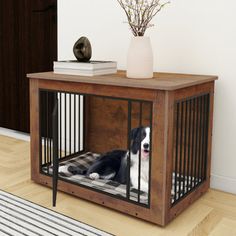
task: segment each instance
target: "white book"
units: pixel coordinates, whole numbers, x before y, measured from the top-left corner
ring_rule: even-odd
[[[111,61],[97,61],[83,62],[79,62],[75,60],[70,60],[68,61],[54,61],[54,68],[59,68],[72,69],[89,70],[107,69],[112,68],[117,68],[117,62]]]
[[[77,75],[84,76],[91,76],[102,75],[113,74],[117,73],[117,68],[102,69],[94,70],[84,70],[72,69],[58,68],[54,68],[54,73],[59,74]]]

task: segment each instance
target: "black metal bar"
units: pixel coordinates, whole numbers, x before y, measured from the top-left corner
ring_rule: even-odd
[[[62,99],[61,92],[59,93],[60,103],[60,115],[59,113],[60,119],[60,136],[59,134],[60,140],[60,155],[59,156],[61,160],[62,156]]]
[[[203,130],[202,128],[203,124],[203,96],[200,96],[199,98],[199,102],[200,106],[199,109],[200,113],[199,130],[199,146],[198,150],[199,152],[198,157],[199,161],[198,168],[198,175],[197,179],[198,178],[197,184],[198,186],[201,182],[201,178],[202,180],[201,176],[202,168],[201,170],[202,160],[202,146]]]
[[[44,164],[47,164],[46,157],[47,149],[47,145],[46,147],[47,143],[46,145],[46,139],[45,134],[43,138],[44,142]],[[44,131],[45,131],[45,130],[44,129]],[[42,163],[41,162],[41,164],[42,164]]]
[[[175,153],[175,172],[174,189],[174,201],[178,200],[177,199],[177,180],[178,164],[178,153],[179,137],[179,102],[177,103],[176,120],[176,136]]]
[[[206,138],[206,101],[207,103],[206,98],[206,94],[203,98],[203,133],[202,148],[202,165],[201,167],[202,171],[201,176],[202,182],[205,178],[204,174],[205,157],[205,144],[206,140],[205,142]]]
[[[51,129],[51,127],[49,127],[50,138],[49,139],[49,151],[50,149],[49,154],[49,163],[52,163],[52,154],[53,150],[52,145]]]
[[[187,100],[185,103],[184,101],[185,107],[185,117],[184,132],[184,161],[183,165],[184,163],[183,170],[183,193],[185,194],[187,192],[186,189],[186,164],[187,160],[186,160],[187,144],[187,123],[188,119],[187,121],[188,115],[188,105]]]
[[[44,106],[43,99],[43,97],[42,92],[39,92],[39,102],[40,100],[39,107],[39,159],[39,166],[40,170],[42,170],[42,166],[45,165],[45,157],[44,153],[45,147],[44,145],[45,141],[45,135],[43,135],[43,124],[45,124],[44,117],[42,113],[42,110]]]
[[[128,151],[127,162],[127,173],[126,180],[127,184],[126,189],[126,196],[128,200],[130,197],[130,172],[131,156],[131,149],[130,151],[131,145],[131,136],[130,138],[131,132],[131,115],[132,107],[132,103],[129,99],[128,102],[128,123],[127,128],[128,126],[127,133],[128,138],[127,147]]]
[[[182,154],[183,142],[182,144],[183,140],[183,116],[184,108],[183,104],[185,103],[181,102],[181,114],[180,129],[180,147],[179,162],[179,189],[178,193],[179,191],[178,197],[180,198],[182,194],[181,192],[182,180],[183,180],[182,177],[182,156],[183,152]]]
[[[195,153],[194,158],[195,162],[194,167],[194,187],[196,186],[197,172],[198,152],[198,138],[199,140],[198,134],[199,128],[198,130],[199,124],[198,126],[199,120],[199,98],[196,98],[197,101],[195,102],[197,102],[196,107],[196,132],[195,147]]]
[[[74,153],[76,153],[76,94],[74,94]]]
[[[45,99],[45,92],[42,92],[41,90],[40,95],[40,100],[41,102],[40,109],[41,107],[40,112],[41,128],[41,134],[43,134],[44,138],[43,136],[44,151],[43,149],[44,157],[44,164],[47,164],[46,155],[47,148],[46,145],[46,134],[45,130],[46,124],[46,116],[44,112],[43,112],[45,109],[46,104]],[[42,160],[41,162],[41,167],[42,165]],[[42,143],[39,144],[42,145]]]
[[[191,178],[190,171],[191,167],[190,165],[191,161],[190,163],[191,153],[191,130],[192,126],[191,128],[192,122],[192,100],[190,100],[189,103],[189,119],[188,134],[188,166],[187,170],[188,168],[187,173],[188,178],[187,185],[187,193],[189,190],[189,181],[191,184]]]
[[[142,138],[140,133],[140,138],[139,142],[140,140],[139,144],[140,142],[139,153],[139,158],[138,173],[138,202],[140,202],[140,185],[141,175],[140,177],[141,171],[141,144]],[[139,116],[139,127],[143,126],[142,125],[142,105],[143,105],[141,101],[139,104],[140,105],[139,110],[140,111]]]
[[[64,118],[65,118],[64,123],[65,137],[64,136],[65,142],[65,146],[64,144],[65,148],[64,147],[65,151],[65,155],[64,153],[65,157],[67,154],[67,93],[64,93],[64,108],[65,106],[64,111],[65,111]]]
[[[80,125],[81,121],[81,99],[80,101],[81,96],[79,94],[78,99],[78,151],[81,151],[81,123]],[[85,110],[84,108],[83,113],[83,120],[84,120],[86,115]],[[83,133],[83,150],[84,148],[84,142],[85,138],[84,136],[84,132]],[[83,132],[84,130],[84,128],[83,126]],[[84,96],[83,99],[84,101]]]
[[[49,93],[47,90],[46,95],[46,133],[47,137],[46,135],[47,139],[46,137],[47,145],[47,152],[46,157],[47,167],[47,171],[49,174],[49,151],[50,153],[49,144],[49,126],[48,121],[49,123],[49,106],[48,108],[49,103],[48,94]]]
[[[200,132],[199,128],[200,116],[200,102],[199,104],[200,100],[198,96],[197,101],[197,114],[196,131],[197,131],[196,134],[196,145],[195,162],[195,179],[194,183],[195,187],[197,186],[198,172],[199,156],[199,145],[200,135],[199,130]]]
[[[205,95],[204,98],[204,124],[203,126],[204,130],[204,134],[203,138],[204,136],[203,145],[203,150],[202,154],[203,156],[202,171],[202,175],[204,181],[205,179],[205,160],[206,156],[205,156],[207,145],[206,147],[207,137],[207,132],[208,134],[207,125],[207,95]]]
[[[195,115],[196,111],[196,100],[194,97],[193,102],[193,114],[192,129],[192,141],[191,146],[192,150],[191,155],[191,188],[193,187],[194,179],[194,159],[195,147],[194,149],[195,145],[194,147],[195,139],[195,125],[196,119]]]
[[[53,206],[56,206],[57,189],[58,179],[58,167],[59,163],[58,154],[58,103],[56,99],[56,103],[55,101],[52,117],[53,137],[53,177],[52,182],[53,180]]]
[[[202,103],[203,97],[201,96],[199,99],[200,105],[199,110],[200,108],[200,118],[199,133],[199,146],[198,151],[199,149],[198,162],[199,162],[198,165],[198,173],[197,184],[199,184],[201,179],[201,174],[202,152],[202,134],[203,136],[202,128],[203,119],[202,121],[203,114],[202,109],[202,106],[203,108]]]
[[[69,153],[71,156],[71,92],[69,95],[69,141],[68,139],[69,143]]]
[[[86,107],[87,103],[86,102],[86,98],[87,100],[89,95],[84,95],[82,96],[83,98],[83,108],[82,106],[83,112],[83,128],[82,126],[83,130],[83,138],[82,143],[83,141],[82,145],[83,149],[82,147],[82,151],[85,151],[86,149],[86,138],[88,134],[86,133],[87,125],[86,121],[87,111]]]

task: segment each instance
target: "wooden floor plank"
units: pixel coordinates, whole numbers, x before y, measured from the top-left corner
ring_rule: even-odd
[[[223,218],[216,226],[210,234],[209,236],[236,236],[236,221],[234,220],[235,221],[225,218]]]

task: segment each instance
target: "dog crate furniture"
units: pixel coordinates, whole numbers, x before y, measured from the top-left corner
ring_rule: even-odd
[[[136,79],[127,79],[124,72],[121,71],[113,75],[89,77],[57,74],[49,72],[29,74],[30,84],[31,155],[31,179],[37,183],[52,187],[54,191],[54,203],[57,188],[62,191],[151,222],[164,226],[206,192],[209,187],[210,178],[214,88],[216,76],[156,73],[153,79],[140,80]],[[91,180],[85,174],[88,168],[101,154],[116,149],[126,150],[129,154],[132,141],[129,134],[134,127],[150,127],[150,142],[148,187],[148,193],[140,190],[140,179],[138,189],[133,189],[129,179],[131,169],[127,168],[127,184],[119,184],[114,181],[105,179]],[[70,171],[70,168],[80,169],[81,173]],[[139,155],[139,177],[142,163]],[[126,157],[129,166],[130,158]]]

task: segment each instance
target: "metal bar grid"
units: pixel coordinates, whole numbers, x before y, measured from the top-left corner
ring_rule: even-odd
[[[85,102],[86,98],[91,96],[100,97],[96,95],[85,95],[74,93],[46,90],[40,90],[41,103],[40,118],[40,122],[42,130],[46,130],[46,135],[41,131],[41,139],[44,142],[40,145],[44,153],[41,157],[40,167],[41,173],[46,175],[53,176],[53,205],[56,205],[56,191],[58,178],[61,179],[58,175],[58,162],[69,159],[79,153],[82,153],[86,151],[91,151],[85,149],[86,145],[85,140],[86,132],[85,125],[86,115]],[[138,125],[139,127],[143,126],[143,111],[144,113],[143,105],[149,106],[148,112],[147,116],[149,121],[147,126],[152,127],[152,111],[153,107],[152,102],[148,101],[109,97],[99,96],[107,99],[127,101],[127,109],[128,113],[127,122],[127,151],[128,149],[127,162],[129,167],[131,164],[130,157],[132,141],[129,134],[133,128],[132,121],[133,116],[132,111],[133,104],[135,103],[139,105],[139,110]],[[140,199],[141,191],[141,146],[139,149],[139,165],[138,176],[139,174],[138,192],[137,199],[135,200],[130,199],[130,191],[132,187],[132,183],[130,181],[130,167],[127,170],[126,198],[121,197],[123,200],[146,207],[150,207],[150,186],[148,192],[148,203],[146,204],[142,203]],[[48,95],[53,95],[57,98],[56,106],[55,101],[49,107]],[[150,153],[149,170],[151,170],[151,145],[152,129],[150,135]],[[42,170],[44,166],[47,166],[47,171],[46,173]],[[50,165],[53,169],[53,173],[50,173],[49,169]],[[86,186],[69,181],[80,186],[86,187]],[[55,115],[55,105],[57,108],[57,115]],[[149,172],[149,187],[151,175]],[[46,113],[42,112],[46,106]],[[46,102],[43,101],[46,93]],[[110,193],[103,192],[104,194],[111,195]],[[50,127],[50,120],[53,121]],[[57,124],[55,124],[55,119],[57,119]],[[51,161],[53,158],[53,166]],[[46,120],[46,127],[44,124]],[[95,191],[100,191],[98,190],[92,189]]]
[[[209,116],[210,94],[201,94],[201,95],[175,102],[175,138],[173,156],[173,170],[172,195],[171,204],[174,205],[184,197],[198,187],[206,178],[207,162],[208,158],[207,154],[208,150],[208,138]]]

